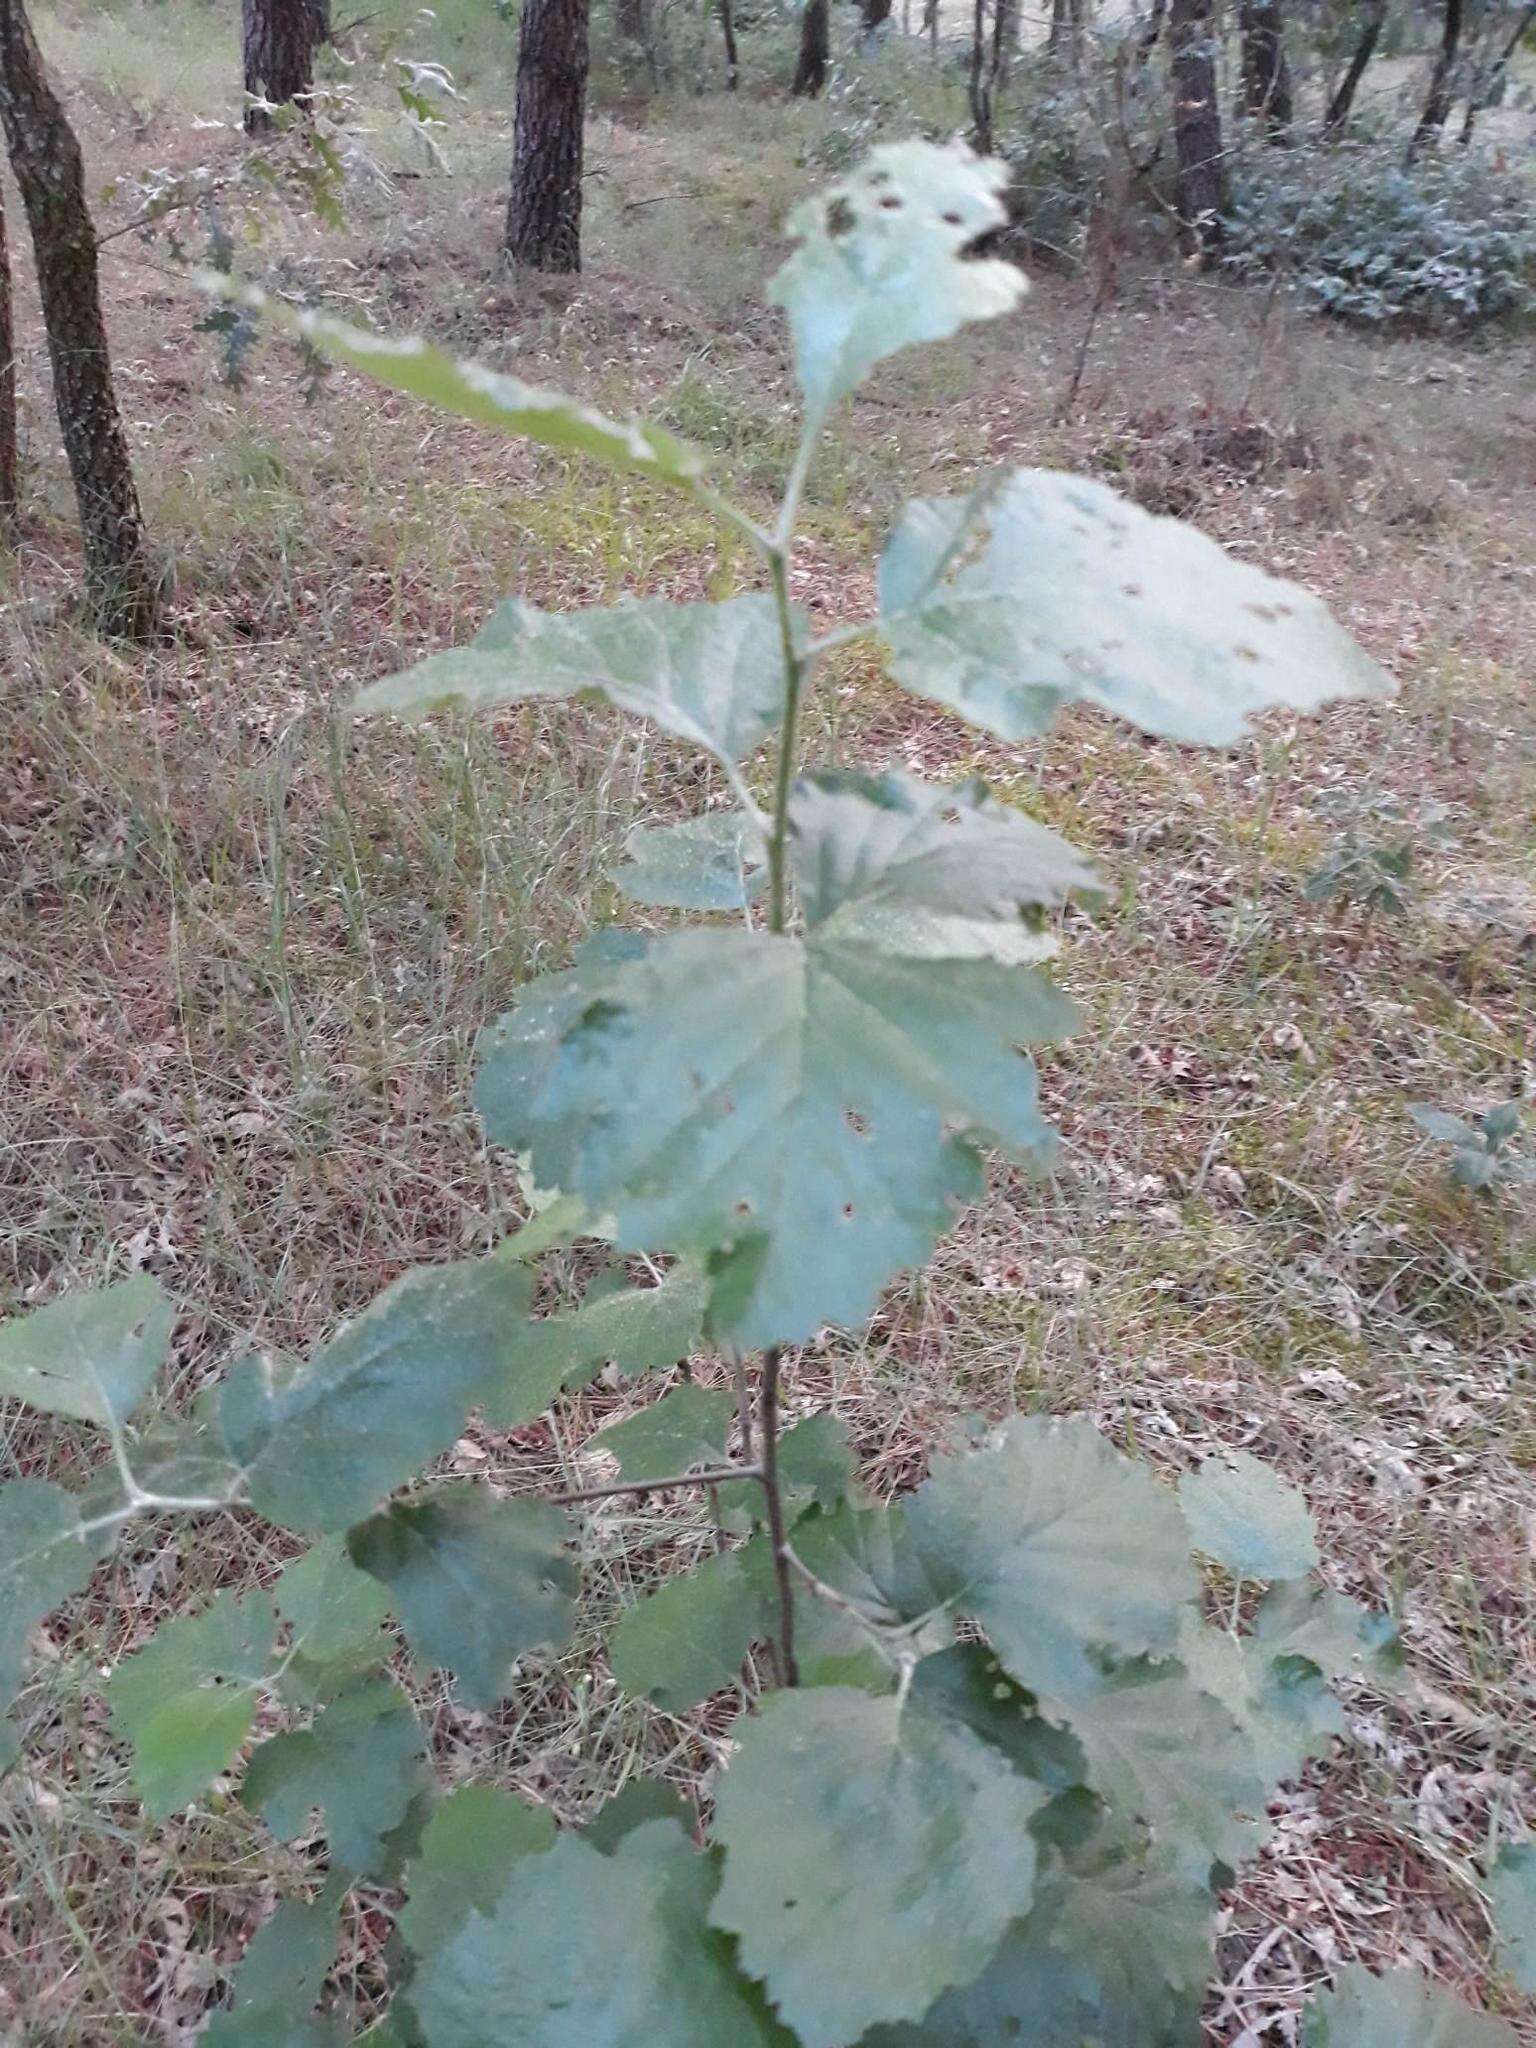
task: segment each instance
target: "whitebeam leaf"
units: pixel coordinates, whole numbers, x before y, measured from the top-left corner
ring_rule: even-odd
[[[710,1915],[714,1924],[738,1936],[743,1967],[763,1981],[780,2015],[807,2048],[844,2048],[877,2022],[919,2018],[947,1987],[972,1980],[990,1960],[1010,1921],[1028,1911],[1036,1854],[1028,1823],[1046,1795],[967,1729],[929,1716],[918,1707],[840,1687],[774,1693],[736,1728],[738,1750],[718,1785],[714,1833],[726,1851],[725,1873]]]
[[[1241,738],[1253,716],[1276,705],[1307,711],[1332,698],[1385,695],[1393,688],[1387,674],[1335,623],[1321,599],[1235,559],[1191,526],[1146,512],[1095,480],[1051,471],[1022,469],[967,499],[913,501],[887,543],[880,570],[880,618],[899,682],[1011,742],[1044,732],[1059,706],[1084,699],[1157,735],[1221,746]]]
[[[116,1523],[105,1529],[88,1527],[81,1517],[79,1500],[61,1488],[43,1479],[19,1479],[0,1486],[0,1712],[9,1704],[24,1676],[29,1632],[61,1603],[86,1587],[98,1562],[116,1543]],[[5,1724],[0,1721],[0,1768],[8,1761],[14,1740]]]
[[[360,715],[388,712],[414,720],[455,701],[480,711],[536,699],[601,698],[732,764],[752,753],[782,717],[784,687],[779,629],[773,602],[766,594],[751,593],[715,603],[674,604],[657,598],[570,613],[544,612],[516,598],[499,605],[470,645],[432,656],[359,692],[353,709]]]
[[[1319,1562],[1315,1524],[1302,1494],[1248,1452],[1236,1451],[1215,1456],[1179,1480],[1179,1499],[1195,1548],[1243,1579],[1282,1581],[1300,1579]]]
[[[1073,1006],[1042,976],[987,960],[921,961],[827,940],[725,930],[600,939],[583,948],[572,971],[532,983],[519,1007],[483,1034],[476,1100],[492,1141],[531,1152],[536,1175],[614,1216],[620,1246],[716,1253],[709,1325],[744,1348],[809,1338],[823,1323],[861,1324],[891,1274],[923,1257],[982,1179],[974,1138],[1024,1161],[1047,1155],[1051,1136],[1038,1110],[1034,1070],[1019,1048],[1063,1036],[1076,1021]]]
[[[253,1752],[241,1793],[243,1804],[260,1814],[279,1839],[294,1840],[306,1830],[312,1809],[322,1808],[332,1859],[352,1872],[384,1874],[387,1857],[386,1837],[401,1823],[422,1784],[426,1739],[406,1696],[392,1681],[377,1679],[352,1688],[327,1705],[308,1728],[272,1737]]]
[[[0,1398],[13,1398],[42,1411],[108,1426],[121,1425],[139,1404],[166,1358],[176,1311],[152,1275],[140,1274],[110,1286],[72,1290],[44,1306],[0,1324]]]
[[[1404,1967],[1377,1978],[1361,1964],[1351,1964],[1342,1971],[1335,1985],[1318,1999],[1307,2016],[1303,2038],[1306,2048],[1519,2048],[1519,2037],[1508,2023],[1475,2011],[1449,1991]]]
[[[620,422],[565,394],[536,387],[473,362],[453,358],[419,339],[384,337],[319,311],[295,308],[255,287],[213,271],[202,271],[196,281],[212,295],[258,313],[323,354],[391,388],[478,423],[570,453],[589,455],[615,468],[634,471],[664,482],[690,487],[704,472],[705,457],[661,428],[640,421]]]
[[[701,911],[741,910],[760,899],[766,888],[766,853],[761,833],[743,812],[733,809],[659,826],[633,828],[625,839],[625,861],[612,871],[610,878],[631,900],[655,906]]]
[[[819,415],[858,384],[875,363],[910,345],[947,338],[968,321],[992,318],[1014,309],[1028,287],[1013,264],[964,254],[971,245],[1007,219],[1001,199],[1009,174],[1002,161],[977,159],[967,147],[913,141],[877,147],[854,172],[793,209],[786,230],[799,246],[771,282],[769,298],[788,312],[798,376],[810,415]]]

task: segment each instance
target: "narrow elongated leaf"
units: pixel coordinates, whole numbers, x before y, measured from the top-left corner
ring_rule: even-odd
[[[18,1399],[37,1410],[105,1425],[122,1425],[138,1405],[164,1362],[175,1321],[175,1308],[152,1275],[140,1274],[111,1286],[72,1290],[44,1306],[0,1324],[0,1398]]]
[[[617,1459],[620,1475],[626,1480],[640,1481],[670,1477],[698,1465],[714,1465],[721,1461],[736,1408],[735,1396],[725,1390],[707,1390],[690,1381],[675,1388],[632,1417],[602,1429],[593,1440],[593,1447],[608,1452]]]
[[[64,1601],[85,1588],[99,1560],[109,1552],[116,1538],[116,1528],[94,1529],[82,1520],[79,1502],[62,1488],[42,1479],[17,1479],[0,1487],[0,1712],[9,1705],[24,1676],[27,1640],[32,1629]],[[0,1764],[7,1760],[14,1740],[0,1723]]]
[[[492,1140],[531,1151],[535,1173],[614,1215],[620,1245],[714,1252],[710,1326],[744,1348],[807,1338],[824,1323],[861,1323],[891,1273],[922,1258],[981,1179],[973,1135],[1025,1160],[1045,1153],[1050,1135],[1038,1111],[1034,1071],[1018,1048],[1064,1034],[1076,1019],[1071,1005],[1042,977],[985,960],[910,961],[856,947],[739,931],[696,931],[582,953],[572,972],[533,983],[520,1007],[483,1034],[477,1101]]]
[[[133,1780],[150,1818],[160,1820],[188,1804],[233,1763],[251,1730],[261,1687],[273,1668],[276,1616],[270,1601],[257,1594],[242,1600],[226,1590],[201,1614],[179,1617],[164,1625],[150,1642],[119,1665],[105,1687],[116,1732],[133,1746]]]
[[[910,345],[947,338],[968,321],[992,318],[1012,310],[1028,288],[1020,271],[1002,260],[966,257],[967,248],[1006,219],[1001,197],[1009,174],[1001,161],[977,159],[966,147],[914,141],[880,146],[851,174],[794,208],[786,230],[799,246],[771,282],[770,299],[788,313],[799,380],[811,415],[818,414],[855,387],[874,364]]]
[[[1409,1969],[1398,1969],[1377,1978],[1360,1964],[1351,1964],[1342,1971],[1334,1987],[1318,1999],[1308,2013],[1304,2035],[1305,2048],[1518,2048],[1519,2037],[1508,2023],[1474,2011],[1454,1994]]]
[[[1010,741],[1041,733],[1059,707],[1081,698],[1163,737],[1215,745],[1240,739],[1254,715],[1276,705],[1306,710],[1335,697],[1386,694],[1391,682],[1310,593],[1236,560],[1191,526],[1151,515],[1092,479],[1028,468],[1014,472],[1003,487],[966,500],[916,501],[907,508],[881,562],[880,610],[898,681]],[[973,529],[986,536],[978,557],[966,542]]]
[[[753,1990],[734,1970],[729,1944],[705,1919],[715,1879],[712,1865],[668,1819],[635,1828],[606,1856],[575,1835],[565,1835],[549,1853],[516,1862],[492,1911],[470,1915],[449,1944],[426,1964],[411,1994],[429,2048],[684,2048],[791,2048],[792,2041],[764,2012]]]
[[[512,1662],[531,1648],[563,1645],[574,1623],[577,1567],[566,1546],[572,1528],[564,1510],[536,1502],[495,1497],[481,1484],[445,1485],[416,1500],[398,1503],[351,1531],[347,1543],[353,1562],[383,1584],[418,1662],[452,1669],[468,1703],[489,1710],[507,1692]]]
[[[1242,1579],[1297,1580],[1316,1566],[1319,1557],[1315,1525],[1303,1495],[1249,1453],[1236,1450],[1208,1459],[1197,1471],[1182,1476],[1178,1496],[1195,1547]]]
[[[517,1335],[515,1358],[501,1382],[484,1400],[487,1419],[500,1428],[518,1428],[546,1410],[561,1391],[575,1391],[610,1363],[627,1378],[670,1368],[700,1348],[708,1291],[703,1261],[695,1256],[679,1259],[657,1284],[590,1294],[579,1308],[526,1323]]]
[[[553,1847],[557,1833],[549,1810],[530,1806],[505,1791],[492,1786],[466,1785],[455,1790],[439,1805],[423,1830],[419,1854],[408,1864],[405,1876],[406,1901],[397,1918],[399,1933],[418,1958],[430,1956],[442,1948],[473,1911],[488,1913],[494,1909],[512,1869],[523,1857],[544,1853]]]
[[[714,1832],[726,1851],[725,1874],[710,1914],[714,1924],[738,1936],[743,1967],[763,1980],[780,2015],[807,2048],[844,2048],[877,2022],[920,2017],[945,1988],[976,1976],[993,1955],[1010,1920],[1028,1911],[1036,1856],[1028,1822],[1045,1795],[961,1725],[944,1723],[916,1708],[842,1687],[776,1693],[737,1727],[738,1750],[718,1789]]]
[[[526,1272],[510,1262],[486,1259],[412,1270],[400,1278],[302,1368],[263,1357],[244,1360],[225,1381],[219,1403],[219,1424],[232,1454],[248,1469],[251,1504],[270,1518],[300,1530],[333,1531],[354,1523],[458,1436],[469,1408],[496,1388],[516,1359],[531,1283]]]
[[[611,1637],[609,1655],[614,1677],[626,1693],[647,1699],[667,1711],[680,1714],[715,1692],[738,1681],[747,1651],[763,1631],[762,1603],[755,1584],[738,1553],[728,1551],[709,1558],[693,1570],[676,1575],[625,1612]]]
[[[1107,1648],[1123,1656],[1171,1648],[1177,1637],[1181,1612],[1199,1593],[1176,1500],[1148,1471],[1119,1455],[1087,1421],[1014,1417],[987,1448],[940,1460],[906,1510],[907,1535],[931,1582],[955,1608],[977,1617],[1008,1672],[1035,1693],[1068,1695],[1080,1683],[1095,1684],[1096,1651]]]
[[[215,272],[202,271],[197,282],[211,294],[259,313],[320,352],[384,385],[476,422],[567,452],[591,456],[611,466],[687,487],[703,473],[705,457],[661,428],[638,421],[619,423],[565,394],[542,389],[470,361],[456,360],[418,339],[383,337],[319,311],[294,308],[253,286]]]
[[[384,712],[417,719],[454,700],[483,711],[526,700],[596,696],[732,763],[752,753],[783,716],[783,660],[776,609],[765,594],[747,594],[716,603],[628,599],[616,606],[571,613],[547,613],[517,599],[502,603],[468,647],[431,656],[398,675],[378,681],[359,693],[354,708],[362,715]]]
[[[322,1809],[331,1853],[337,1863],[354,1872],[383,1874],[387,1838],[405,1818],[420,1787],[426,1740],[406,1697],[392,1681],[377,1680],[359,1686],[327,1705],[308,1729],[276,1736],[257,1748],[251,1758],[241,1795],[246,1806],[259,1813],[279,1839],[291,1840],[306,1832],[313,1809]]]
[[[1488,1881],[1498,1950],[1502,1966],[1523,1992],[1536,1997],[1536,1841],[1528,1840],[1503,1845]]]
[[[702,911],[741,910],[760,899],[766,888],[766,855],[760,832],[741,810],[730,810],[659,826],[633,828],[625,841],[625,860],[610,877],[631,900],[655,906]]]
[[[836,934],[845,941],[921,957],[979,957],[1026,963],[1047,957],[1055,945],[1026,915],[1099,888],[1094,871],[1074,848],[1027,816],[991,799],[980,780],[946,788],[892,769],[878,776],[830,772],[800,779],[791,798],[792,853],[806,919],[813,926],[834,918]]]

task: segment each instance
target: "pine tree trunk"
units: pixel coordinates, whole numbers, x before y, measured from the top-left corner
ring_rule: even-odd
[[[322,36],[317,0],[242,0],[244,89],[249,99],[265,101],[275,106],[300,101],[313,90],[313,53]],[[268,132],[273,126],[272,117],[263,107],[248,105],[244,123],[248,135]]]
[[[1406,161],[1410,166],[1425,143],[1437,142],[1451,108],[1463,17],[1463,0],[1445,0],[1444,24],[1441,49],[1437,57],[1426,102],[1407,151]]]
[[[797,63],[791,90],[797,96],[818,96],[825,86],[830,56],[829,0],[806,0]]]
[[[1172,0],[1169,19],[1177,169],[1176,204],[1185,252],[1210,258],[1222,240],[1221,215],[1224,194],[1223,151],[1216,78],[1212,0]]]
[[[1348,67],[1326,110],[1322,127],[1322,139],[1335,142],[1342,137],[1351,113],[1358,88],[1373,55],[1387,18],[1388,0],[1372,0],[1361,27],[1361,32]]]
[[[17,396],[12,285],[3,194],[0,190],[0,542],[13,536],[19,515],[19,478]]]
[[[1243,0],[1240,13],[1243,112],[1262,122],[1271,141],[1282,145],[1289,141],[1294,117],[1293,95],[1284,42],[1281,0]]]
[[[87,600],[103,629],[134,639],[149,636],[158,618],[158,586],[147,551],[129,452],[117,406],[100,301],[96,241],[86,201],[83,163],[77,139],[48,81],[21,0],[0,0],[0,118],[31,231],[61,431],[77,498],[84,547]]]
[[[583,157],[583,130],[588,64],[588,0],[525,0],[520,24],[513,168],[504,247],[511,262],[539,270],[569,273],[579,272]]]

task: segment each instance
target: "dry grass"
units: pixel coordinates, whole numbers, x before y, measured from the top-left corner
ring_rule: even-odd
[[[901,1486],[969,1412],[1080,1406],[1169,1470],[1220,1444],[1250,1444],[1306,1484],[1338,1583],[1400,1613],[1425,1693],[1415,1705],[1352,1701],[1355,1741],[1283,1796],[1275,1839],[1226,1905],[1210,2038],[1231,2048],[1293,2041],[1298,1996],[1345,1956],[1416,1958],[1502,2009],[1473,1858],[1535,1813],[1533,1215],[1453,1194],[1404,1112],[1409,1099],[1473,1107],[1532,1088],[1536,412],[1516,349],[1368,344],[1151,268],[1100,321],[1073,417],[1053,426],[1087,308],[1081,286],[1045,276],[1018,323],[883,374],[815,483],[798,593],[830,620],[868,602],[870,545],[897,499],[1006,458],[1084,465],[1324,590],[1404,683],[1392,709],[1339,711],[1218,758],[1151,744],[1084,716],[1038,748],[1004,751],[896,693],[863,654],[830,673],[814,736],[841,758],[983,772],[1099,855],[1115,886],[1106,911],[1073,924],[1064,969],[1094,1028],[1047,1064],[1045,1090],[1067,1138],[1061,1178],[1045,1193],[1003,1180],[857,1342],[828,1337],[799,1360],[794,1402],[842,1414],[872,1485]],[[485,1153],[466,1105],[471,1035],[590,921],[618,911],[602,873],[632,821],[699,801],[697,764],[601,715],[553,711],[419,734],[349,729],[334,709],[356,683],[466,630],[508,589],[565,606],[641,591],[720,594],[750,570],[697,516],[653,492],[491,442],[337,377],[306,405],[293,359],[267,348],[239,393],[223,387],[163,251],[113,244],[111,322],[153,526],[177,560],[177,640],[134,658],[76,634],[58,608],[74,566],[38,351],[27,359],[30,530],[0,598],[0,1306],[19,1306],[73,1280],[147,1265],[186,1300],[167,1399],[180,1405],[246,1343],[305,1346],[407,1265],[490,1244],[518,1208],[507,1163]],[[343,302],[672,420],[761,492],[784,457],[789,402],[780,339],[756,292],[779,217],[828,116],[751,101],[593,129],[592,262],[579,285],[508,287],[492,275],[504,123],[466,115],[451,177],[363,197],[344,236],[281,221],[261,252]],[[229,1798],[152,1833],[140,1821],[90,1677],[165,1614],[276,1568],[275,1538],[234,1520],[218,1540],[153,1530],[109,1568],[72,1632],[49,1637],[30,1774],[0,1787],[0,2027],[22,2044],[187,2040],[270,1899],[305,1883],[306,1849],[275,1847]],[[680,1723],[622,1700],[594,1643],[535,1670],[492,1718],[424,1694],[440,1759],[578,1815],[643,1765],[701,1785],[732,1702]],[[1342,789],[1444,804],[1454,838],[1422,847],[1419,905],[1400,922],[1306,903],[1300,886],[1331,842],[1316,798]],[[510,1439],[471,1430],[452,1461],[521,1489],[583,1475],[587,1433],[637,1397],[603,1386]],[[599,1618],[704,1536],[677,1515],[626,1506],[593,1519],[586,1558]],[[208,148],[166,104],[126,120],[121,87],[98,80],[82,101],[98,173],[142,168]],[[381,1991],[388,1899],[354,1905],[336,1991],[365,2015]],[[89,1446],[9,1414],[1,1438],[13,1468],[77,1477]]]

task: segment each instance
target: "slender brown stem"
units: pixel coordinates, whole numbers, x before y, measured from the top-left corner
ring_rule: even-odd
[[[695,1486],[710,1488],[728,1481],[764,1479],[764,1468],[755,1464],[729,1464],[653,1480],[630,1482],[617,1482],[540,1498],[547,1504],[564,1506],[625,1495],[643,1496],[651,1493]]]
[[[764,1355],[760,1402],[761,1463],[758,1476],[764,1492],[770,1542],[772,1547],[779,1616],[777,1658],[781,1683],[793,1687],[800,1682],[794,1647],[794,1597],[790,1554],[778,1469],[779,1391],[781,1348],[773,1345]]]

